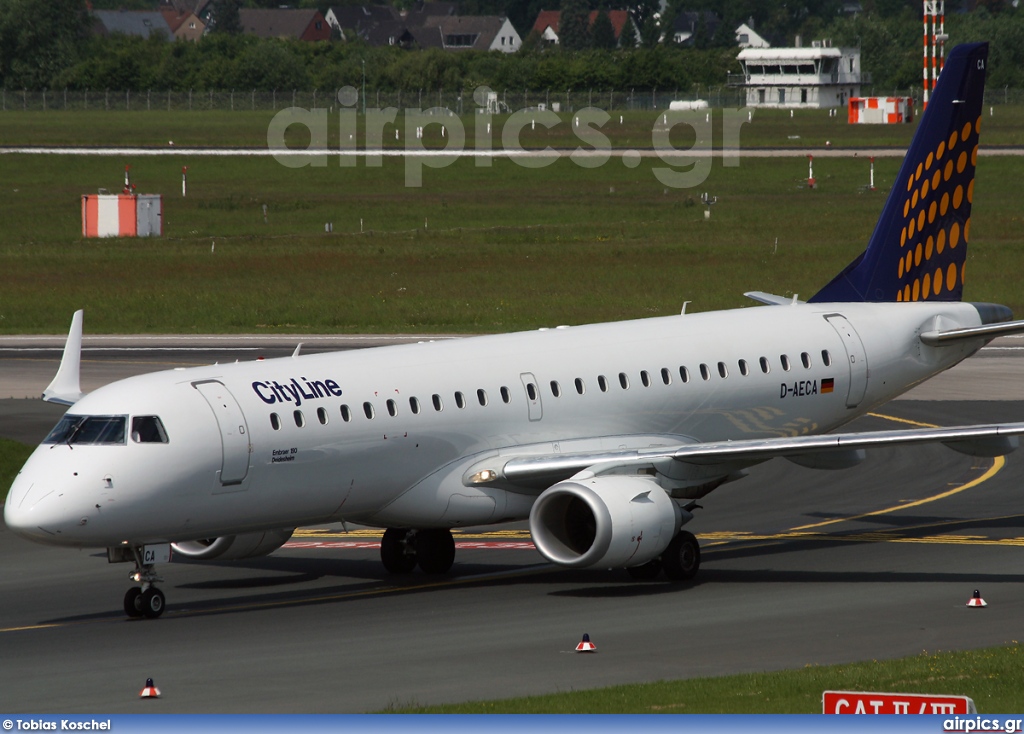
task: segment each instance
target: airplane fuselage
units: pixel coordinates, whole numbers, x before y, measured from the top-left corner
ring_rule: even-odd
[[[465,480],[467,470],[489,456],[570,453],[823,433],[836,428],[963,359],[982,345],[981,338],[938,348],[921,343],[921,332],[980,325],[978,310],[963,302],[889,304],[845,303],[761,307],[165,371],[119,381],[83,397],[68,414],[125,417],[125,436],[107,443],[50,442],[39,447],[14,482],[4,511],[8,524],[37,541],[94,548],[127,543],[175,542],[342,520],[386,527],[447,528],[526,518],[538,492],[474,485]],[[136,442],[129,429],[136,416],[157,416],[166,430],[166,442]],[[729,474],[738,467],[726,463],[685,467],[695,487]]]

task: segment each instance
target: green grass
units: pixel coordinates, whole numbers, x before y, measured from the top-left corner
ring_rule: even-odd
[[[485,169],[463,159],[443,169],[424,169],[422,188],[406,188],[404,161],[386,158],[381,168],[327,166],[289,169],[270,159],[191,159],[189,197],[180,197],[180,163],[177,159],[6,155],[0,158],[0,333],[62,333],[74,309],[86,308],[86,329],[93,333],[158,332],[490,332],[677,313],[686,299],[694,311],[748,305],[741,293],[753,289],[810,296],[865,247],[900,161],[876,160],[877,192],[866,192],[867,162],[861,159],[822,159],[815,168],[819,189],[805,189],[806,160],[745,158],[737,169],[713,163],[707,181],[695,189],[666,188],[652,169],[668,167],[654,158],[631,170],[615,158],[596,169],[583,169],[564,159],[544,169],[528,169],[504,159]],[[1024,314],[1024,294],[1018,289],[1024,229],[1017,193],[1021,162],[1013,157],[979,158],[966,299],[1004,303]],[[103,186],[116,190],[128,161],[140,191],[164,194],[165,238],[88,240],[81,238],[80,195]],[[708,222],[696,196],[705,189],[720,198]],[[333,222],[334,234],[324,234],[324,223]]]
[[[267,147],[267,129],[277,113],[273,111],[33,111],[0,111],[0,146],[136,146],[167,147],[170,140],[178,147]],[[920,114],[911,125],[849,125],[843,110],[835,117],[830,117],[827,110],[798,110],[791,118],[788,110],[755,110],[750,123],[744,111],[712,109],[713,145],[721,145],[723,120],[729,115],[741,122],[740,140],[743,147],[822,147],[827,140],[837,147],[907,146],[916,128]],[[652,148],[652,130],[662,122],[663,111],[613,111],[600,130],[615,148]],[[983,118],[983,144],[987,146],[1024,145],[1024,127],[1020,123],[1024,106],[1002,105],[986,109]],[[558,114],[559,123],[549,129],[538,123],[536,129],[524,128],[519,139],[526,148],[573,148],[582,145],[569,113]],[[395,125],[384,126],[382,139],[384,147],[397,148],[407,145],[405,114],[397,116]],[[673,145],[686,148],[694,144],[695,132],[684,124],[673,127]],[[327,113],[328,145],[338,147],[341,133],[340,117],[336,111]],[[466,132],[466,148],[475,148],[475,125],[485,119],[478,115],[464,115],[460,119]],[[427,126],[423,145],[440,148],[448,143],[437,125]],[[510,115],[497,115],[492,118],[493,147],[501,148],[501,135]],[[309,143],[309,132],[300,126],[289,128],[289,145],[304,147]],[[364,117],[359,116],[357,141],[365,141]],[[704,112],[693,113],[699,125],[704,118]],[[396,125],[401,137],[397,142],[393,136]]]
[[[973,698],[980,714],[1024,712],[1024,671],[1021,648],[1015,641],[1011,646],[956,652],[923,653],[913,657],[889,661],[874,661],[832,666],[809,666],[800,670],[773,672],[629,685],[583,691],[575,691],[532,697],[439,706],[390,709],[390,713],[706,713],[822,713],[822,691],[837,690],[964,695]]]

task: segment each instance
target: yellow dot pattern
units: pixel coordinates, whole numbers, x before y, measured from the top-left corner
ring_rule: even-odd
[[[913,301],[942,298],[959,299],[964,280],[965,247],[958,246],[968,242],[970,237],[970,217],[981,120],[980,116],[970,122],[961,118],[951,122],[947,132],[934,148],[924,151],[916,162],[907,161],[903,169],[906,187],[901,207],[902,221],[894,225],[899,228],[900,249],[893,265],[899,284],[897,301]]]

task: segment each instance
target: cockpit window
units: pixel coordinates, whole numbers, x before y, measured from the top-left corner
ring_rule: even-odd
[[[132,427],[131,436],[133,441],[137,443],[168,443],[168,438],[165,430],[159,417],[155,416],[136,416],[132,418]]]
[[[57,425],[44,440],[43,444],[55,444],[66,443],[70,445],[125,445],[126,416],[85,416],[65,415]]]

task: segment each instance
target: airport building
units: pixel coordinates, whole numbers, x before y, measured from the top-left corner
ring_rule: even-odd
[[[846,107],[848,100],[861,95],[861,84],[871,82],[861,70],[860,48],[833,47],[830,41],[813,41],[811,47],[800,47],[798,38],[797,46],[790,48],[745,48],[737,56],[743,69],[743,74],[729,74],[729,85],[744,88],[747,106],[774,108],[812,108],[816,109]]]

